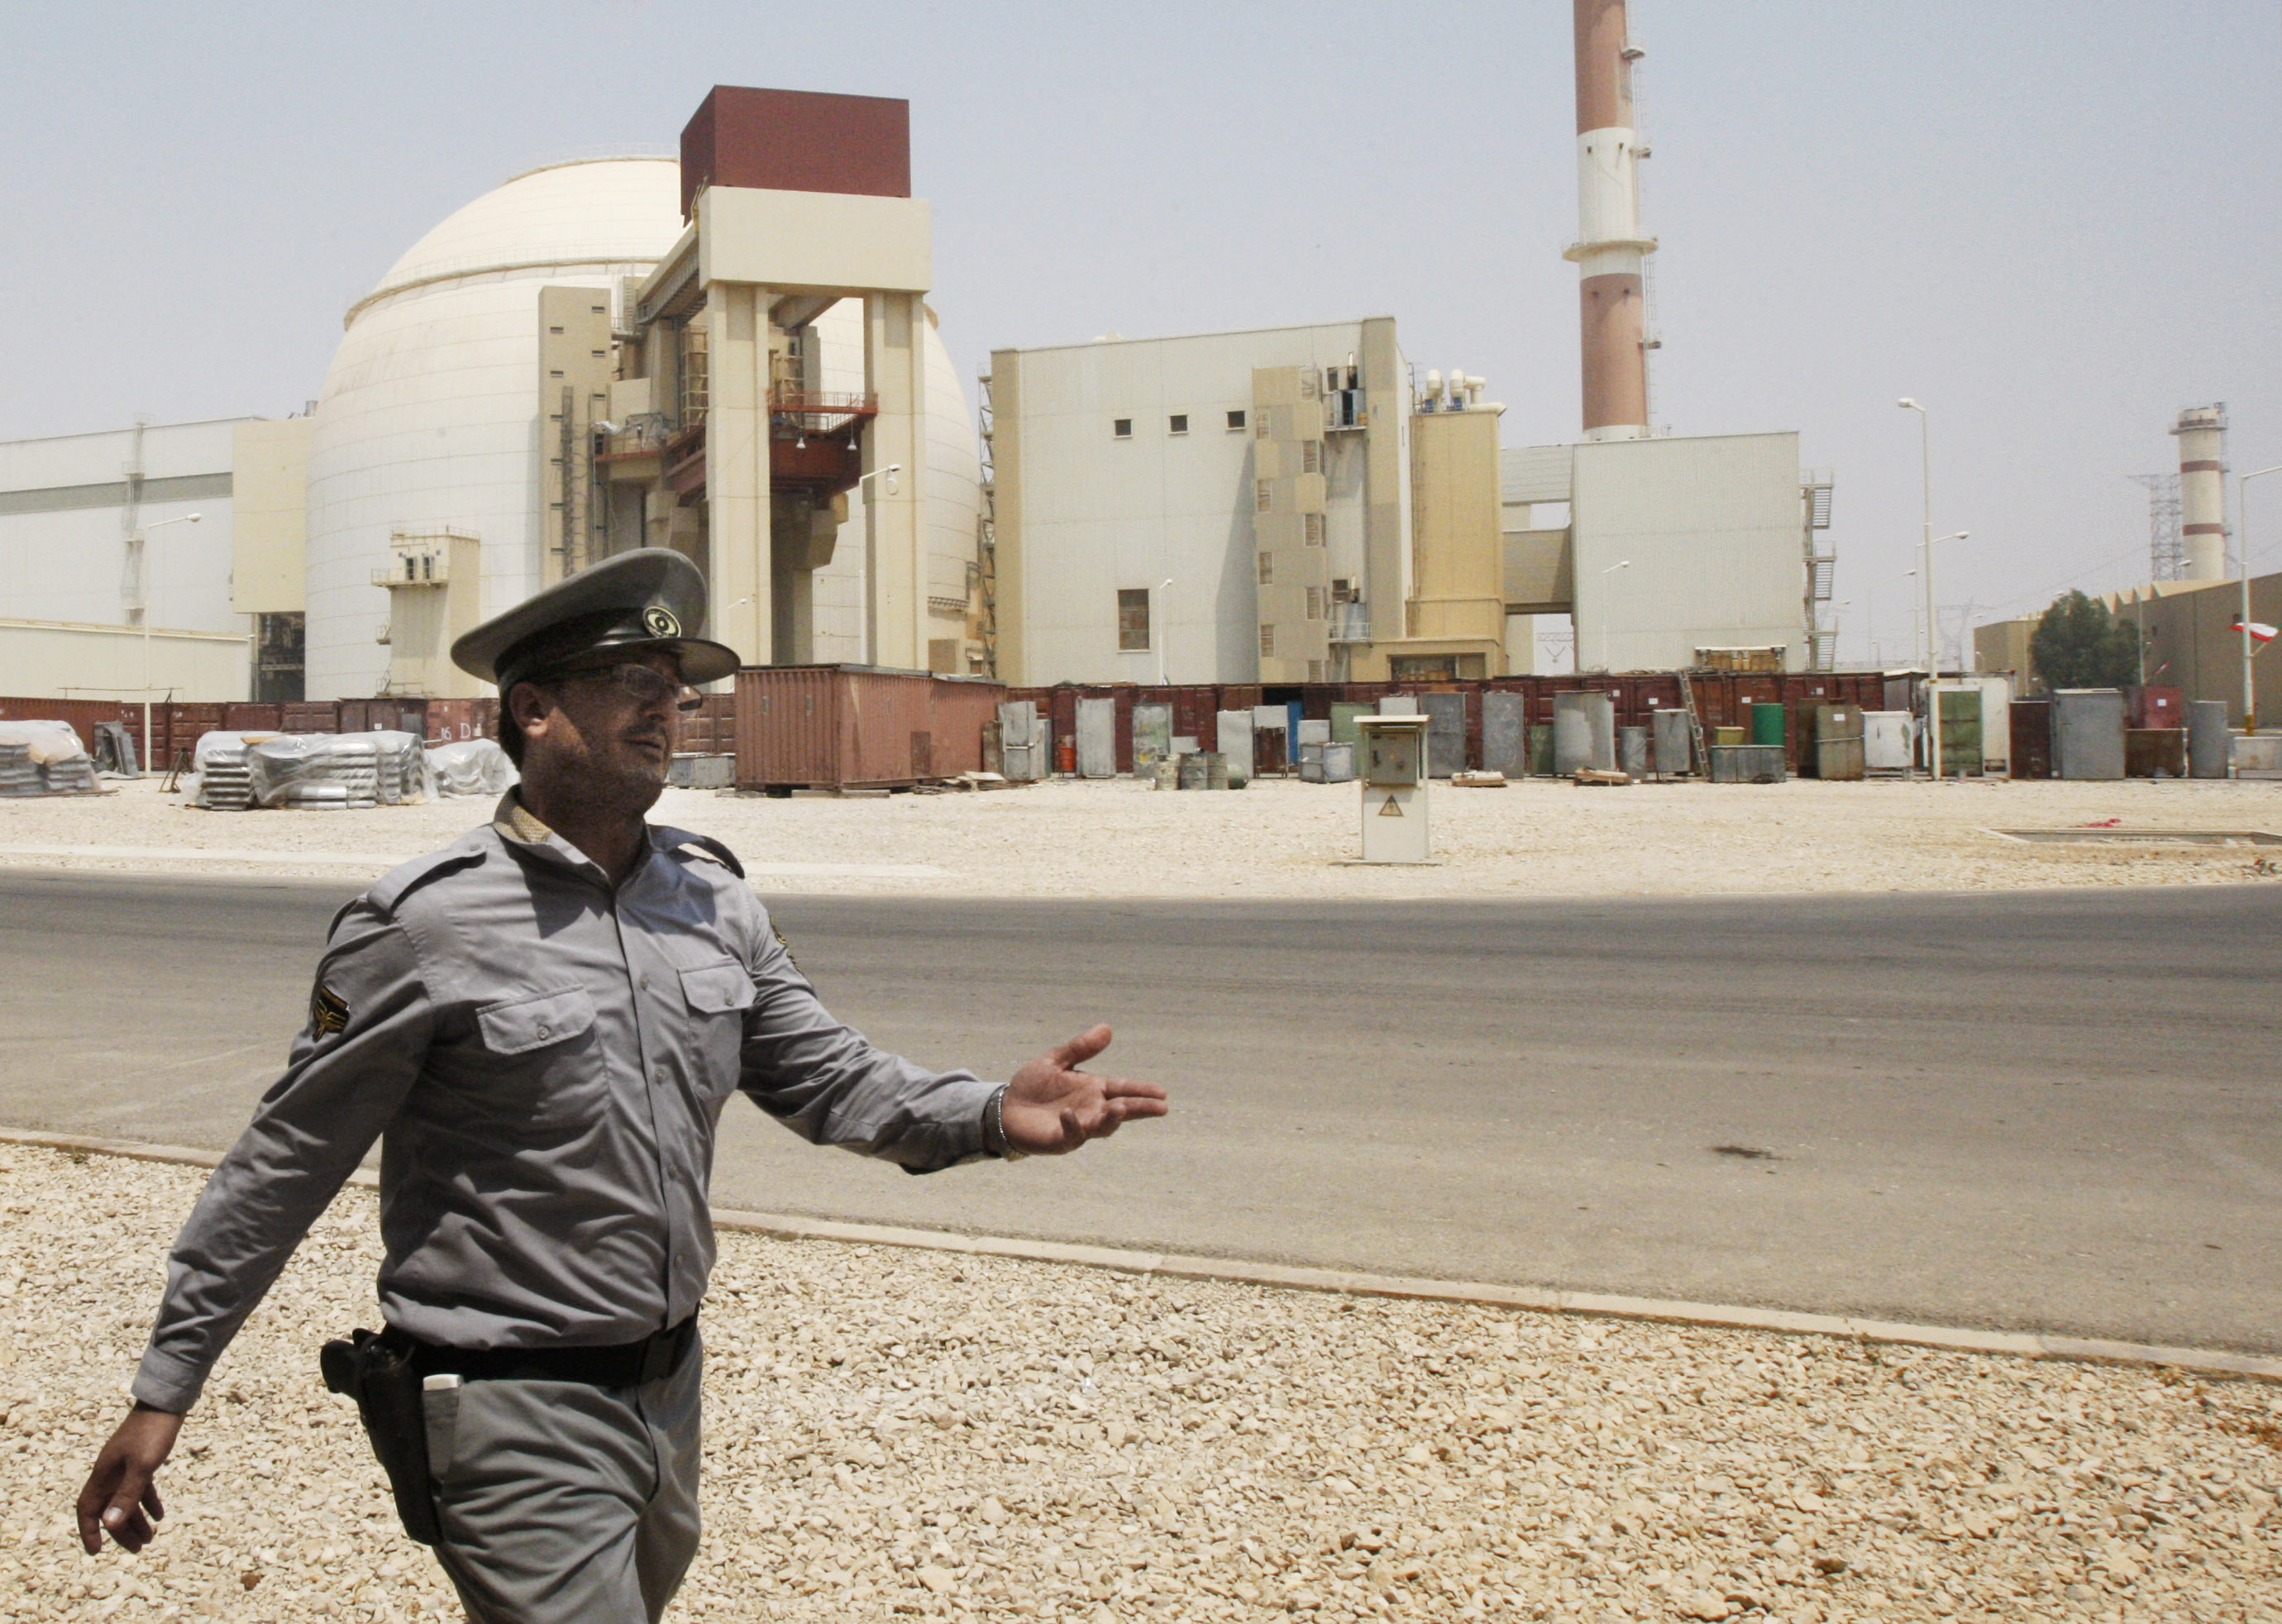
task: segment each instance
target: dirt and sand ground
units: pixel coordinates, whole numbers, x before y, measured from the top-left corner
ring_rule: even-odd
[[[985,1257],[726,1233],[709,1303],[704,1549],[670,1618],[738,1620],[1359,1620],[1774,1619],[1828,1623],[1976,1619],[2282,1620],[2282,1395],[2264,1386],[1738,1331],[1688,1330],[1433,1302],[1361,1299]],[[374,1317],[375,1201],[345,1191],[227,1355],[166,1473],[167,1530],[142,1558],[80,1555],[68,1510],[95,1449],[115,1420],[163,1278],[163,1253],[202,1181],[198,1169],[0,1146],[0,1620],[316,1620],[457,1617],[431,1557],[402,1537],[351,1410],[317,1383],[317,1344]]]
[[[2099,783],[1991,781],[1735,786],[1678,783],[1594,789],[1533,780],[1486,791],[1436,786],[1430,799],[1437,861],[1424,867],[1360,867],[1358,789],[1265,779],[1238,793],[1160,793],[1129,780],[1052,783],[991,792],[779,799],[670,790],[653,817],[716,836],[735,849],[763,890],[1012,897],[1498,897],[1975,890],[2084,885],[2214,883],[2262,877],[2278,861],[2244,846],[2052,848],[2008,840],[1991,830],[2062,828],[2115,820],[2127,830],[2282,830],[2282,782],[2158,781]],[[0,802],[0,864],[144,871],[369,875],[442,843],[488,816],[488,803],[466,799],[358,812],[201,812],[142,782],[107,796]]]

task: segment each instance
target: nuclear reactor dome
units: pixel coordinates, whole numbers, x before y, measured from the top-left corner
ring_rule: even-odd
[[[681,235],[679,165],[670,159],[618,158],[561,164],[519,175],[455,212],[418,240],[346,315],[346,331],[326,377],[312,431],[307,482],[307,692],[313,700],[373,695],[385,687],[391,649],[378,640],[390,618],[389,593],[372,579],[390,564],[392,532],[454,529],[480,537],[483,616],[500,614],[543,584],[549,524],[542,508],[541,459],[548,454],[540,365],[539,298],[543,287],[591,287],[609,300],[612,315]],[[934,592],[964,594],[965,561],[974,556],[980,493],[972,416],[933,324],[928,330],[928,529]],[[831,564],[817,573],[817,659],[863,659],[861,527],[851,525]],[[862,386],[842,374],[861,369],[861,314],[848,303],[818,322],[834,388]]]

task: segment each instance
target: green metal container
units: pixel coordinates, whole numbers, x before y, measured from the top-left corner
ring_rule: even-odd
[[[1526,727],[1527,748],[1527,771],[1531,776],[1550,777],[1554,774],[1554,728],[1548,724],[1531,724]]]
[[[1983,697],[1978,690],[1933,690],[1930,696],[1937,707],[1940,752],[1939,774],[1943,777],[1980,776],[1983,767]]]
[[[1330,708],[1331,742],[1354,744],[1360,741],[1355,719],[1360,716],[1376,714],[1376,708],[1373,704],[1347,702],[1334,702]]]
[[[1779,703],[1754,702],[1750,708],[1750,743],[1781,747],[1785,742],[1785,713],[1783,705]]]

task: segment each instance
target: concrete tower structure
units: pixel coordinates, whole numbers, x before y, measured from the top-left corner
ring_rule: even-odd
[[[2178,438],[2180,521],[2185,559],[2184,579],[2192,582],[2216,581],[2228,579],[2224,500],[2224,443],[2227,423],[2224,401],[2212,406],[2184,408],[2171,432]]]
[[[1642,54],[1629,41],[1626,0],[1574,0],[1576,105],[1580,154],[1580,239],[1564,253],[1580,270],[1583,430],[1587,442],[1649,438],[1642,261],[1657,245],[1640,230],[1636,164],[1642,154],[1634,124],[1632,62]]]

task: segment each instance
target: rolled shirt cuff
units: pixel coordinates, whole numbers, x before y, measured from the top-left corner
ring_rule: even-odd
[[[138,1403],[158,1410],[179,1414],[188,1412],[200,1398],[208,1373],[156,1348],[147,1348],[130,1387],[132,1397]]]

